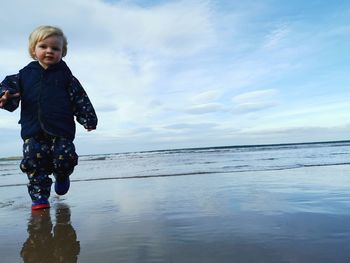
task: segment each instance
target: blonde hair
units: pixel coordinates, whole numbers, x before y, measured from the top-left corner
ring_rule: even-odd
[[[62,57],[64,57],[67,53],[67,39],[63,32],[60,28],[52,26],[39,26],[30,34],[29,39],[29,48],[28,48],[30,56],[34,59],[36,59],[35,54],[35,47],[37,43],[49,37],[54,36],[62,37],[63,41]]]

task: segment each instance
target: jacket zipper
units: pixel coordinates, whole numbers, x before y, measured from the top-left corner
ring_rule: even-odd
[[[39,90],[38,105],[38,120],[41,128],[45,133],[50,134],[46,129],[44,126],[43,121],[42,123],[41,112],[42,112],[41,109],[41,96],[43,83],[44,75],[45,72],[43,71],[41,74],[41,78],[39,86]]]

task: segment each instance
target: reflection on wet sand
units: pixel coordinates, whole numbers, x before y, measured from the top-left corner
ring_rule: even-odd
[[[64,204],[58,204],[55,210],[55,224],[54,228],[51,220],[50,209],[46,209],[33,211],[28,221],[28,227],[27,231],[29,235],[20,252],[21,257],[25,263],[29,263],[34,262],[38,263],[43,262],[77,262],[78,255],[80,251],[80,244],[77,240],[77,236],[75,231],[71,224],[70,219],[71,215],[69,207]]]

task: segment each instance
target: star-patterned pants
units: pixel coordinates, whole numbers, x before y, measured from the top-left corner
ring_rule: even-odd
[[[61,137],[53,136],[43,132],[42,132],[37,135],[24,141],[23,148],[23,159],[20,165],[22,171],[27,174],[29,180],[28,187],[28,191],[33,201],[43,198],[49,198],[51,189],[52,180],[48,175],[53,174],[55,178],[59,180],[71,175],[78,161],[78,157],[75,151],[75,146],[71,140]]]

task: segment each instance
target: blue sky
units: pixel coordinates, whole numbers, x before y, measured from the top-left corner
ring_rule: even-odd
[[[59,3],[52,1],[33,1],[27,2],[16,0],[2,4],[0,31],[3,36],[0,46],[0,72],[3,77],[16,72],[31,61],[27,52],[27,36],[38,25],[49,24],[61,27],[69,39],[68,54],[64,59],[85,88],[94,104],[99,117],[99,126],[95,132],[88,133],[78,126],[76,141],[79,154],[104,153],[205,146],[282,143],[314,141],[345,140],[350,138],[349,104],[350,62],[349,48],[350,38],[350,3],[346,1],[243,1],[159,1],[138,0],[134,1],[64,0]],[[1,156],[20,155],[22,142],[19,135],[19,109],[14,113],[0,111],[2,143]]]

